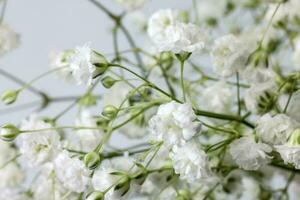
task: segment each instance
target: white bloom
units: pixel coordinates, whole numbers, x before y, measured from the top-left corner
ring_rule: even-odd
[[[20,186],[20,185],[24,180],[24,173],[21,169],[16,163],[13,162],[0,169],[0,188],[9,187],[13,187]],[[2,167],[2,164],[1,165]]]
[[[96,66],[93,64],[97,63],[98,59],[99,56],[90,48],[90,44],[87,43],[81,47],[76,47],[74,53],[74,54],[70,60],[70,67],[72,71],[72,73],[78,85],[84,84],[87,85],[91,85],[94,76],[96,72]],[[101,59],[100,62],[102,61]]]
[[[288,141],[287,140],[291,134],[294,129],[294,125],[292,119],[287,116],[287,115],[283,114],[279,114],[272,117],[270,114],[264,114],[258,121],[258,123],[256,129],[257,136],[264,142],[271,144],[283,144]]]
[[[294,165],[296,169],[300,169],[300,148],[299,146],[285,145],[275,145],[275,147],[276,151],[280,153],[281,157],[287,165],[288,164],[292,164]]]
[[[192,140],[181,147],[175,146],[172,149],[171,154],[170,152],[170,157],[172,160],[175,173],[179,174],[182,179],[187,180],[187,181],[192,183],[197,180],[210,178],[212,175],[209,168],[209,163],[208,158],[204,151],[200,149],[200,145],[194,141]]]
[[[295,67],[296,70],[300,70],[300,37],[297,37],[295,40],[295,49],[293,53],[293,59]]]
[[[17,145],[19,148],[21,154],[28,160],[31,165],[39,165],[52,160],[60,150],[61,146],[60,145],[60,137],[59,133],[55,130],[39,131],[34,130],[50,129],[54,127],[50,124],[45,122],[39,118],[35,115],[31,115],[28,119],[24,120],[21,124],[21,130],[33,130],[34,132],[20,134],[17,138]]]
[[[130,10],[134,10],[142,7],[147,1],[148,0],[117,0],[119,3],[126,7],[126,9]]]
[[[3,200],[7,199],[12,200],[31,200],[31,198],[25,194],[13,189],[3,189],[2,191],[1,189],[0,195],[0,199]]]
[[[206,87],[202,92],[201,90],[201,101],[199,105],[200,107],[204,107],[207,111],[208,110],[216,112],[226,113],[230,111],[230,108],[232,104],[233,95],[232,88],[226,83],[222,81],[220,81]]]
[[[266,154],[272,152],[272,148],[266,144],[262,143],[256,143],[254,139],[251,137],[243,137],[241,138],[236,140],[230,144],[230,148],[229,150],[231,155],[233,159],[240,168],[247,170],[256,170],[258,169],[269,162],[271,157]]]
[[[62,183],[66,188],[78,193],[82,192],[86,189],[90,182],[89,173],[88,169],[86,168],[83,162],[76,157],[71,157],[68,152],[64,151],[57,156],[58,157],[54,160],[55,172],[55,173],[57,177]]]
[[[72,71],[69,65],[70,65],[70,60],[73,55],[74,55],[74,51],[70,50],[65,50],[67,51],[60,51],[62,52],[56,51],[52,51],[50,54],[50,68],[57,70],[56,72],[58,76],[67,81],[72,82],[74,81],[74,77],[73,76]]]
[[[103,132],[99,129],[98,130],[94,129],[81,129],[77,131],[73,134],[77,135],[75,136],[78,140],[79,144],[79,148],[83,151],[88,152],[94,150],[101,141],[101,140],[103,136]],[[75,126],[78,127],[97,127],[97,121],[91,114],[88,110],[83,110],[78,117],[75,122]]]
[[[20,43],[20,35],[15,32],[6,24],[2,23],[0,25],[0,55],[2,55],[18,47]]]
[[[198,10],[197,11],[199,20],[202,21],[217,20],[222,17],[226,10],[226,1],[210,0],[206,1],[203,1],[199,2]]]
[[[101,166],[97,169],[93,175],[92,180],[92,184],[94,189],[98,191],[104,191],[115,184],[119,179],[120,181],[120,176],[114,175],[110,173],[118,171],[128,172],[132,166],[134,166],[133,160],[128,157],[124,156],[126,157],[122,157],[114,158],[110,160],[106,160],[102,162]],[[125,195],[121,198],[122,191],[114,191],[114,187],[112,187],[105,195],[105,199],[108,200],[112,200],[129,199],[127,198],[130,192]]]
[[[219,75],[223,77],[227,77],[231,76],[245,67],[246,62],[249,55],[248,49],[246,43],[240,41],[240,39],[233,35],[225,35],[215,40],[211,55],[212,56],[214,71]]]
[[[262,83],[252,84],[250,88],[246,90],[244,97],[245,104],[247,109],[252,112],[255,113],[266,113],[272,104],[274,99],[275,85],[274,83],[270,82],[265,82],[267,83]]]
[[[177,12],[170,9],[162,10],[157,12],[152,15],[148,22],[148,34],[153,43],[156,45],[159,51],[171,51],[175,53],[192,52],[203,49],[207,40],[206,34],[201,31],[199,27],[193,24],[186,24],[179,21],[177,16]]]
[[[172,102],[162,105],[159,108],[156,115],[151,118],[149,122],[149,128],[151,133],[158,141],[163,141],[165,145],[169,146],[174,145],[183,145],[187,141],[188,141],[195,135],[200,132],[201,124],[195,121],[196,117],[192,108],[190,104],[180,104],[173,101]]]

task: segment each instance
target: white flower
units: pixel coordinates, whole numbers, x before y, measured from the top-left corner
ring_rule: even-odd
[[[226,35],[216,39],[211,54],[213,62],[214,72],[219,75],[223,77],[227,77],[231,76],[245,67],[246,62],[249,54],[248,49],[246,43],[241,42],[236,36],[229,34],[231,35]]]
[[[230,148],[229,151],[233,159],[240,168],[247,170],[256,170],[263,166],[269,162],[271,157],[266,154],[272,152],[272,148],[266,144],[262,143],[256,143],[254,139],[251,137],[243,137],[241,138],[236,140],[230,144]]]
[[[268,111],[273,104],[274,98],[274,93],[276,88],[274,83],[270,82],[266,82],[264,83],[258,83],[251,85],[251,87],[245,91],[244,99],[245,103],[247,109],[253,113],[264,113]]]
[[[293,59],[295,67],[296,70],[300,70],[300,37],[297,37],[295,40],[295,49],[293,53]]]
[[[120,176],[114,175],[110,173],[120,171],[125,172],[129,172],[130,168],[134,165],[133,160],[126,156],[122,157],[114,158],[110,160],[105,160],[101,165],[95,172],[93,175],[92,180],[92,184],[94,189],[98,191],[102,191],[102,192],[114,185],[119,179],[120,181]],[[121,197],[122,191],[115,191],[113,186],[105,195],[105,199],[108,200],[112,200],[129,199],[127,198],[130,192],[125,195]]]
[[[96,69],[96,68],[93,64],[92,58],[93,56],[93,52],[89,44],[85,44],[84,46],[80,47],[76,47],[75,50],[74,54],[71,59],[70,63],[70,67],[72,71],[74,77],[78,85],[85,84],[85,85],[89,85],[92,83],[93,75]]]
[[[74,78],[72,72],[72,71],[69,65],[70,65],[70,60],[74,54],[74,51],[70,50],[65,50],[67,51],[52,51],[50,54],[50,68],[57,70],[56,73],[58,76],[65,80],[69,82],[74,82]]]
[[[2,23],[0,25],[0,56],[18,47],[20,43],[20,35],[15,32],[6,24]]]
[[[293,98],[292,98],[288,108],[287,113],[291,118],[295,120],[299,123],[300,123],[300,93],[298,92],[296,93],[294,93]]]
[[[179,177],[192,183],[198,180],[210,178],[212,175],[209,168],[209,163],[208,158],[204,151],[200,149],[200,145],[194,141],[193,140],[189,142],[188,142],[184,145],[180,147],[179,146],[175,146],[173,147],[171,152],[170,153],[170,157],[172,160],[175,173],[180,175],[181,176]]]
[[[201,101],[199,104],[199,106],[211,111],[225,113],[229,112],[232,104],[232,100],[233,96],[232,87],[231,87],[226,83],[222,81],[220,81],[206,87],[202,92],[201,90]]]
[[[203,49],[207,40],[206,34],[201,31],[199,27],[193,24],[186,24],[179,21],[177,16],[178,16],[177,12],[170,9],[161,10],[153,14],[150,18],[148,22],[148,34],[153,43],[156,45],[159,51],[172,51],[173,53],[192,52]]]
[[[86,168],[83,162],[76,157],[71,157],[68,152],[64,151],[57,156],[58,157],[54,160],[55,172],[55,173],[57,177],[67,189],[78,193],[82,192],[86,189],[90,182],[89,173],[88,169]]]
[[[21,192],[14,189],[10,189],[6,188],[6,189],[1,190],[0,195],[0,199],[3,200],[7,199],[12,200],[32,200],[31,198],[24,193],[19,193]]]
[[[82,151],[88,152],[94,150],[101,141],[101,140],[103,136],[103,132],[99,129],[98,130],[94,129],[82,129],[78,130],[74,133],[76,138],[78,139],[79,147]],[[78,127],[97,127],[97,121],[91,114],[88,110],[83,110],[78,117],[75,122],[75,126]]]
[[[287,116],[287,115],[283,114],[279,114],[272,117],[270,114],[264,114],[258,121],[256,129],[257,136],[264,142],[271,144],[283,144],[288,141],[287,140],[291,134],[294,129],[294,125],[292,119]]]
[[[294,165],[296,169],[300,169],[300,148],[299,146],[283,145],[275,145],[275,150],[280,153],[281,157],[287,165],[288,164],[292,164]]]
[[[173,101],[172,102],[162,105],[159,108],[156,115],[151,118],[149,122],[149,128],[152,135],[158,140],[164,142],[164,145],[170,146],[175,145],[183,145],[187,141],[188,141],[195,135],[200,132],[201,124],[195,121],[196,117],[192,108],[190,104],[180,104]]]
[[[61,148],[60,143],[60,136],[56,130],[38,131],[35,130],[48,129],[54,128],[51,124],[47,123],[35,115],[31,115],[28,119],[24,120],[21,124],[21,130],[31,130],[35,132],[23,133],[17,137],[17,145],[19,148],[20,152],[28,161],[32,165],[39,165],[51,161]]]
[[[21,184],[24,180],[24,173],[18,165],[17,163],[11,162],[11,163],[0,169],[0,180],[1,180],[0,184],[0,188],[9,187],[16,187],[21,185]],[[3,164],[0,165],[3,166]]]
[[[206,1],[203,1],[199,2],[198,10],[197,11],[198,17],[201,22],[206,21],[206,22],[212,20],[217,20],[222,17],[226,10],[226,1],[210,0]]]
[[[126,9],[130,10],[134,10],[142,7],[147,1],[148,0],[117,0],[119,3],[126,7]]]

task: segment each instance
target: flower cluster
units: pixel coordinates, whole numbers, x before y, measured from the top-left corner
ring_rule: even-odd
[[[299,0],[206,0],[186,2],[190,9],[184,10],[168,8],[154,11],[150,16],[138,12],[153,2],[145,0],[116,0],[123,8],[121,13],[110,9],[100,0],[88,0],[113,21],[113,54],[92,48],[92,43],[88,42],[73,49],[54,51],[50,54],[50,70],[26,82],[1,68],[0,73],[18,83],[20,88],[4,90],[0,100],[15,112],[24,107],[19,105],[24,90],[29,90],[40,99],[39,107],[18,123],[5,122],[0,128],[0,199],[27,200],[125,200],[129,199],[188,200],[223,199],[242,200],[271,199],[299,199],[300,141],[300,6]],[[55,88],[50,92],[40,90],[35,84],[39,80],[54,73],[72,86],[85,85],[83,92],[73,96],[55,96]],[[0,55],[6,54],[20,45],[20,36],[1,20],[0,31]],[[134,25],[142,28],[139,33],[142,40],[136,40],[132,33]],[[140,15],[139,20],[143,25],[128,20],[133,13]],[[41,112],[62,102],[66,103],[49,112]],[[120,44],[120,37],[128,41],[129,46]],[[147,41],[142,44],[135,41]]]

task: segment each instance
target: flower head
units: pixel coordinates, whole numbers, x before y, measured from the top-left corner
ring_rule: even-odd
[[[267,153],[270,153],[272,150],[272,148],[266,144],[262,143],[256,143],[254,139],[251,137],[243,137],[241,138],[236,140],[232,143],[231,143],[229,151],[233,159],[240,168],[247,170],[256,170],[258,169],[269,162],[271,158]]]

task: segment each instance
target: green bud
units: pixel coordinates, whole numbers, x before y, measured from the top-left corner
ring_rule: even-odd
[[[86,199],[87,200],[103,200],[104,198],[104,194],[103,193],[98,191],[95,191],[91,193],[91,195],[90,193]]]
[[[21,90],[7,90],[2,94],[1,98],[2,102],[8,105],[9,104],[11,104],[15,102],[17,98],[20,91]]]
[[[189,190],[179,190],[177,194],[176,200],[192,200],[192,196]]]
[[[90,168],[88,169],[92,170],[98,167],[101,161],[100,155],[96,152],[91,152],[87,153],[84,157],[84,162],[87,168]]]
[[[96,69],[94,73],[94,78],[98,77],[98,76],[103,74],[108,69],[109,65],[108,61],[106,59],[103,55],[98,53],[99,52],[93,51],[92,58],[92,62],[96,67]]]
[[[293,146],[299,146],[300,144],[300,128],[299,128],[295,130],[294,130],[290,137],[288,141],[288,145],[289,144]]]
[[[131,180],[129,176],[124,176],[120,182],[119,180],[119,183],[115,186],[114,190],[119,192],[120,194],[120,196],[124,196],[129,190],[130,188],[130,184]]]
[[[263,114],[264,113],[268,112],[269,111],[274,107],[276,101],[275,97],[274,99],[275,93],[272,91],[266,91],[259,97],[258,104],[258,109],[259,113]]]
[[[117,114],[118,110],[115,106],[109,105],[107,106],[105,106],[103,110],[102,115],[109,118],[110,119],[114,118]]]
[[[103,78],[102,81],[103,86],[108,89],[112,87],[117,81],[118,80],[113,79],[111,76],[107,76]]]
[[[12,141],[19,135],[21,131],[15,126],[11,124],[5,124],[7,125],[3,125],[0,130],[0,136],[2,140],[7,141]]]

